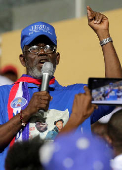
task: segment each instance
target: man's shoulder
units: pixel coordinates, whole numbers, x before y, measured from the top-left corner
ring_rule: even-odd
[[[88,85],[84,84],[71,84],[73,85],[63,86],[61,87],[65,90],[73,90],[80,91],[83,92],[81,91],[85,92],[84,91],[83,87]]]
[[[80,92],[83,93],[84,93],[84,88],[82,87],[87,86],[87,84],[83,84],[81,83],[80,85],[80,83],[68,85],[67,86],[63,86],[58,83],[58,81],[55,81],[55,89],[59,91],[76,91],[80,93]]]
[[[86,84],[76,83],[77,84],[72,84],[67,86],[67,88],[83,88],[84,86],[88,86]]]

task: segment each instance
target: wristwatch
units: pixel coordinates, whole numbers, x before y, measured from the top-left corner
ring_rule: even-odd
[[[100,42],[101,47],[102,46],[105,45],[110,42],[114,42],[113,41],[111,37],[107,37],[109,38],[104,39],[101,41]]]

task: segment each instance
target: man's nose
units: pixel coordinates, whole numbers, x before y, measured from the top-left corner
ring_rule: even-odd
[[[42,46],[39,50],[38,55],[41,54],[45,54],[44,48]]]

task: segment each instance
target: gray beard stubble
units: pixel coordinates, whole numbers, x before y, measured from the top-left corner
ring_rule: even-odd
[[[27,60],[26,62],[26,68],[28,75],[32,76],[33,78],[40,79],[42,78],[42,74],[41,70],[39,71],[36,66],[38,64],[35,60],[34,65],[35,66],[31,67],[29,66]],[[54,71],[55,73],[56,67],[55,65]]]

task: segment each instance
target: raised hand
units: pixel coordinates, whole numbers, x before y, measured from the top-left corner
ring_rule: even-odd
[[[69,132],[73,130],[77,129],[77,127],[81,124],[93,113],[94,109],[96,109],[99,107],[96,105],[91,103],[91,99],[92,99],[90,92],[90,90],[86,86],[84,87],[85,93],[82,93],[76,94],[74,100],[72,108],[72,112],[70,117],[66,125],[64,126],[59,134]]]
[[[99,12],[96,12],[92,10],[88,5],[87,7],[87,11],[88,25],[94,30],[97,35],[105,33],[105,38],[109,37],[109,22],[107,17]]]

